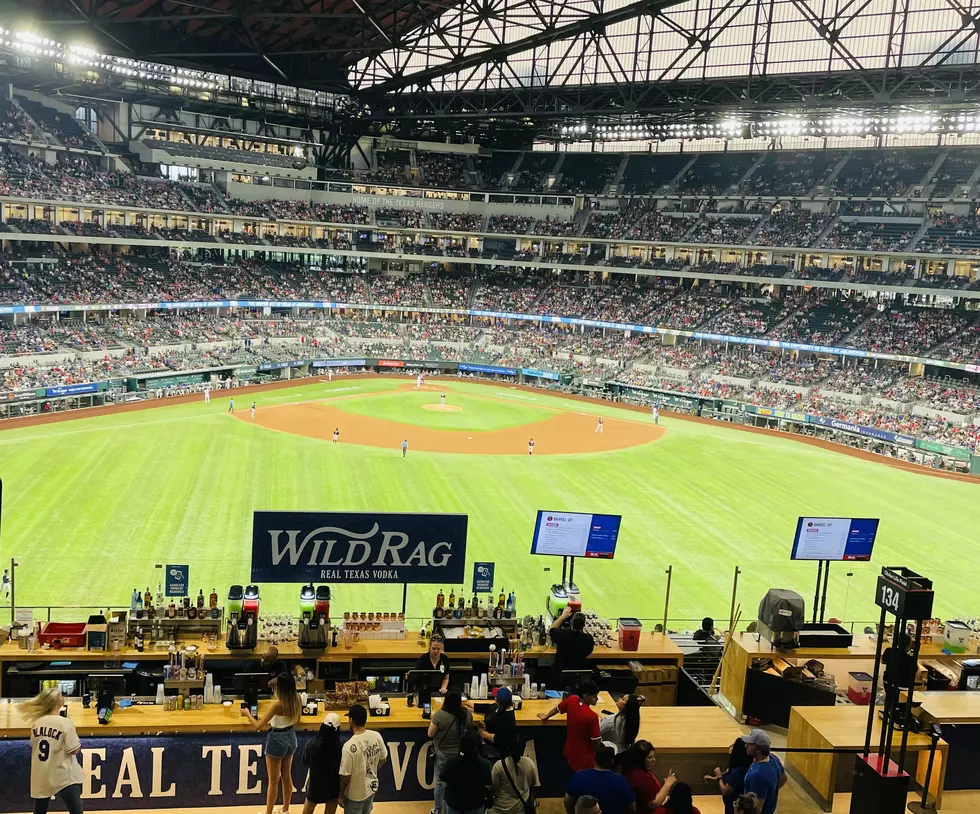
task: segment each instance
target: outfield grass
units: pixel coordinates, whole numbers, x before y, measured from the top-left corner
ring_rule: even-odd
[[[734,566],[741,566],[739,599],[749,620],[767,587],[793,588],[811,603],[816,567],[787,561],[797,515],[881,516],[881,530],[873,564],[834,565],[827,614],[865,620],[878,617],[872,606],[874,577],[882,564],[905,565],[935,579],[938,613],[976,615],[975,587],[980,581],[977,530],[980,525],[980,486],[911,473],[775,437],[662,417],[668,434],[658,443],[614,453],[547,456],[465,456],[414,451],[407,462],[394,450],[359,447],[266,431],[226,416],[227,400],[215,397],[212,401],[0,432],[0,470],[4,497],[0,558],[18,557],[18,604],[127,605],[131,589],[159,582],[153,563],[190,563],[192,591],[248,582],[252,510],[315,510],[463,512],[470,516],[468,560],[495,560],[502,588],[519,592],[519,611],[539,613],[548,587],[560,574],[560,560],[527,555],[537,509],[609,512],[625,516],[616,561],[581,563],[575,573],[587,603],[604,614],[660,618],[664,609],[665,570],[672,565],[671,618],[728,617]],[[457,418],[495,428],[520,416],[522,422],[563,408],[646,421],[650,418],[603,403],[572,402],[548,395],[453,381],[443,382],[451,403],[466,404],[462,413],[415,412],[417,399],[436,404],[439,394],[390,393],[402,380],[340,380],[256,394],[259,408],[296,401],[337,397],[344,410],[382,410],[381,417],[449,427]],[[332,585],[338,610],[397,610],[400,587]],[[266,609],[294,610],[299,587],[269,586],[262,590]],[[438,586],[410,589],[409,615],[424,615]]]

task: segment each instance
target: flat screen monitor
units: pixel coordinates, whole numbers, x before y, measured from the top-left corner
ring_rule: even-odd
[[[531,551],[532,554],[609,559],[614,557],[622,517],[618,515],[612,515],[538,511]]]
[[[792,553],[792,560],[870,561],[879,523],[878,518],[849,518],[799,517]]]

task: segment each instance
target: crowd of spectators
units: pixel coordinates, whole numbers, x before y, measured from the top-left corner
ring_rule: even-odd
[[[899,251],[907,248],[919,228],[919,224],[860,221],[837,221],[823,241],[824,247],[832,249],[852,249],[868,251]]]
[[[789,246],[805,248],[812,246],[828,223],[829,216],[805,210],[790,211],[774,213],[764,222],[751,241],[753,245],[764,246]]]
[[[427,305],[425,293],[425,282],[423,277],[419,275],[397,276],[373,275],[370,280],[370,288],[373,302],[382,305],[403,305],[407,307],[423,307]]]
[[[129,173],[102,170],[87,157],[67,154],[60,155],[56,163],[50,164],[39,158],[23,156],[0,146],[0,195],[91,203],[106,203],[147,208],[186,211],[192,208],[190,202],[183,194],[182,186],[176,182],[146,178]]]
[[[662,213],[640,201],[635,201],[625,210],[618,213],[591,213],[585,229],[585,236],[603,239],[647,240],[654,241],[676,242],[681,239],[694,222],[692,216],[678,216]]]
[[[425,186],[452,189],[466,189],[471,187],[468,176],[469,170],[467,156],[451,153],[436,153],[417,151],[416,156],[422,180]]]
[[[562,237],[571,237],[576,235],[578,226],[573,220],[562,220],[562,219],[546,217],[545,219],[539,219],[535,222],[531,231],[532,235]]]
[[[462,309],[468,307],[471,292],[475,277],[471,275],[447,273],[432,273],[427,279],[427,283],[432,305],[438,308],[451,308]]]
[[[738,336],[764,336],[782,317],[782,303],[778,300],[763,300],[755,298],[742,298],[725,302],[724,308],[718,316],[705,327],[710,332]]]
[[[704,216],[696,222],[688,234],[686,239],[692,242],[700,243],[738,245],[746,243],[751,233],[761,223],[758,218],[739,216],[715,217]]]
[[[487,228],[488,232],[493,233],[512,234],[521,235],[526,234],[533,223],[534,219],[530,217],[506,215],[492,215],[488,221]]]
[[[429,214],[429,227],[435,230],[457,232],[483,232],[484,220],[483,214],[472,214],[447,212],[443,213],[434,212]]]
[[[916,355],[924,353],[953,337],[966,328],[970,320],[965,314],[948,309],[910,308],[904,309],[894,308],[877,313],[857,330],[847,341],[848,346],[862,348],[878,352]]]
[[[40,135],[35,125],[18,104],[6,99],[0,99],[0,138],[24,141],[38,141]]]

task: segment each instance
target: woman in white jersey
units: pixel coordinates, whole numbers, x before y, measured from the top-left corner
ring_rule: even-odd
[[[269,732],[264,750],[268,774],[267,797],[265,814],[273,814],[280,784],[283,794],[282,814],[288,814],[293,788],[291,772],[293,759],[297,746],[295,727],[300,718],[302,707],[293,676],[287,672],[277,676],[273,690],[274,698],[259,721],[244,704],[240,714],[247,718],[258,731],[268,726]]]
[[[77,757],[81,746],[74,724],[66,717],[62,717],[59,713],[64,705],[64,699],[59,689],[52,687],[19,707],[20,713],[31,726],[31,740],[32,756],[30,788],[35,814],[46,814],[49,807],[50,797],[59,796],[70,814],[83,814],[81,799],[83,773]]]

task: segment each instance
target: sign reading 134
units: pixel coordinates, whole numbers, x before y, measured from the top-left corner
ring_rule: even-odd
[[[897,617],[907,620],[923,620],[931,618],[934,595],[931,581],[906,568],[900,567],[885,567],[877,580],[875,602],[877,606]]]

